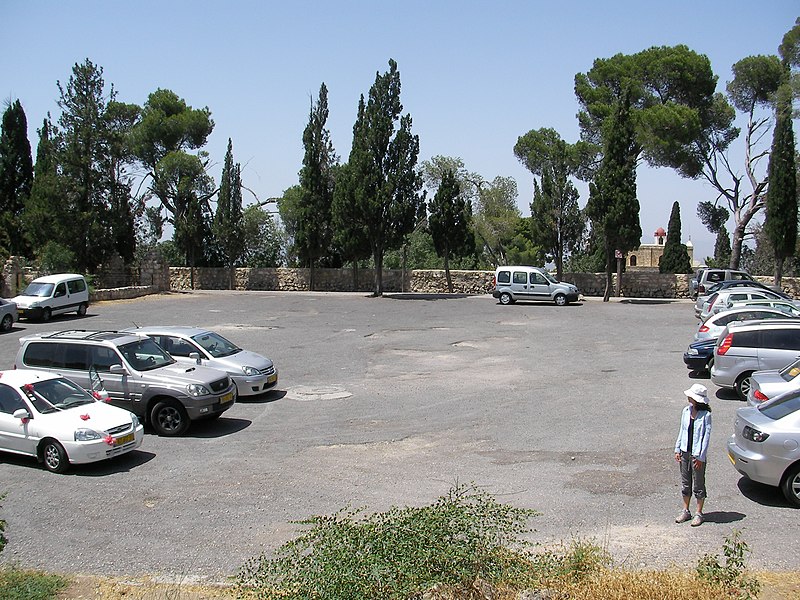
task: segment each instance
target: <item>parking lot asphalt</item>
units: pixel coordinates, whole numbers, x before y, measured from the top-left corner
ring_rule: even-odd
[[[12,368],[21,335],[67,329],[118,329],[135,325],[201,325],[274,360],[281,373],[276,391],[239,402],[216,422],[195,423],[183,438],[161,438],[148,431],[141,449],[105,463],[74,467],[65,475],[51,474],[27,459],[0,454],[0,493],[7,493],[0,514],[8,523],[9,542],[0,561],[54,572],[219,579],[234,574],[247,559],[276,548],[298,531],[295,520],[354,506],[377,512],[395,505],[427,505],[457,483],[475,482],[502,502],[537,510],[530,539],[545,546],[590,538],[606,548],[618,564],[636,568],[692,564],[705,553],[721,554],[724,539],[738,529],[753,552],[748,563],[755,568],[792,570],[800,568],[799,511],[790,507],[778,490],[743,480],[729,463],[725,448],[739,400],[720,394],[708,379],[692,379],[681,358],[697,326],[690,301],[623,300],[605,303],[593,298],[564,308],[542,303],[502,306],[489,296],[388,294],[376,299],[362,294],[204,291],[94,304],[85,318],[64,316],[47,323],[19,323],[0,339],[0,368]],[[706,523],[697,528],[672,522],[680,508],[679,473],[672,454],[686,388],[698,381],[710,387],[714,423],[707,477]]]

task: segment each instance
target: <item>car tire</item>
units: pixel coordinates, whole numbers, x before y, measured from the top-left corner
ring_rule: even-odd
[[[781,483],[781,490],[789,503],[796,507],[800,507],[800,463],[797,463],[789,469]]]
[[[61,444],[54,440],[46,440],[43,445],[41,452],[42,460],[44,467],[49,471],[56,473],[62,473],[66,471],[69,465],[69,461],[66,452]]]
[[[747,400],[748,393],[752,384],[752,378],[753,372],[745,372],[740,375],[735,384],[735,389],[739,397],[743,400]]]
[[[0,331],[6,332],[11,330],[13,327],[13,319],[11,315],[8,314],[3,316],[2,321],[0,321]]]
[[[557,294],[554,298],[554,303],[558,306],[565,306],[567,303],[567,299],[565,295],[563,294]]]
[[[173,400],[162,400],[155,404],[150,414],[150,422],[153,428],[159,436],[172,437],[182,435],[188,429],[189,423],[188,416],[182,406]]]
[[[43,308],[41,316],[41,321],[46,322],[50,321],[51,317],[52,317],[52,313],[50,308]]]
[[[78,308],[77,310],[77,314],[79,317],[83,317],[86,315],[88,306],[86,303],[81,303]]]
[[[714,362],[714,356],[712,355],[707,361],[705,367],[705,371],[709,373],[710,373],[712,368],[713,368]]]
[[[509,305],[514,303],[514,300],[510,294],[506,292],[504,292],[500,294],[499,299],[500,303],[504,305]]]

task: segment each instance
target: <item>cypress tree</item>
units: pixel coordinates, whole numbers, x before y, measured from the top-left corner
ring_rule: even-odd
[[[30,249],[22,232],[22,214],[26,202],[30,194],[33,181],[33,168],[31,148],[27,135],[27,121],[25,113],[19,100],[8,105],[3,114],[0,132],[0,248],[14,255],[28,255]]]
[[[221,178],[216,211],[214,218],[212,229],[217,242],[217,246],[222,256],[225,266],[231,269],[231,276],[230,287],[233,288],[233,269],[244,253],[242,199],[240,165],[233,160],[232,142],[229,137]]]
[[[449,293],[453,292],[449,261],[451,256],[461,256],[474,252],[474,237],[471,230],[471,205],[461,193],[460,186],[453,171],[448,169],[443,175],[441,183],[429,207],[428,226],[432,237],[435,250],[438,256],[444,259],[445,272]]]
[[[692,273],[691,264],[686,245],[681,243],[681,231],[680,208],[679,204],[676,200],[672,207],[670,216],[666,241],[663,254],[660,259],[659,264],[659,269],[660,273]]]

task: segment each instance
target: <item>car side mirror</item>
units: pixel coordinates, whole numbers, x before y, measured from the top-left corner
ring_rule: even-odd
[[[23,422],[28,422],[26,421],[32,417],[25,408],[20,408],[13,412],[13,417],[17,419],[23,420]]]
[[[193,352],[189,354],[189,358],[195,360],[197,364],[201,364],[201,360],[200,355],[198,352]]]
[[[119,374],[123,374],[123,375],[127,373],[126,369],[120,364],[114,364],[109,367],[109,371],[110,373]]]

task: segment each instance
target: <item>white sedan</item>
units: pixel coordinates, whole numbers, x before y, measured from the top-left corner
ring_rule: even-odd
[[[143,438],[143,427],[136,416],[130,412],[98,400],[73,382],[60,376],[29,370],[0,371],[0,451],[35,457],[51,472],[62,473],[72,464],[88,463],[108,459],[134,450],[141,445]]]

